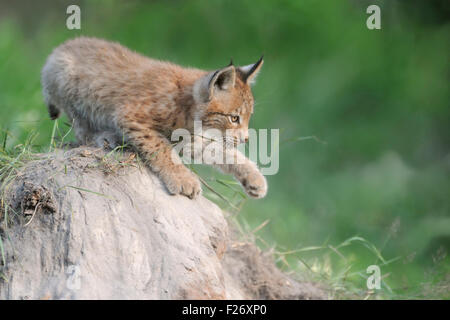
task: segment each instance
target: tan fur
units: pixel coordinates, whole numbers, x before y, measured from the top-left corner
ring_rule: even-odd
[[[235,129],[232,139],[236,143],[245,141],[248,136],[248,125],[253,109],[253,98],[249,84],[261,67],[263,60],[252,66],[237,68],[232,65],[211,72],[190,68],[184,68],[174,64],[147,58],[118,44],[99,39],[80,37],[66,42],[56,48],[48,58],[42,72],[43,93],[52,119],[57,118],[62,109],[71,120],[78,141],[83,144],[95,143],[102,146],[105,141],[112,145],[123,140],[134,146],[147,161],[150,167],[162,180],[171,194],[183,194],[192,198],[202,192],[198,177],[182,164],[172,161],[171,133],[178,128],[185,128],[192,132],[194,120],[201,120],[204,128],[216,128],[224,132],[227,129]],[[243,185],[248,194],[254,197],[264,197],[267,190],[267,183],[255,164],[241,154],[235,149],[227,150],[242,160],[241,164],[228,165],[216,164],[222,170],[235,176]],[[232,123],[228,115],[240,115],[239,123]]]

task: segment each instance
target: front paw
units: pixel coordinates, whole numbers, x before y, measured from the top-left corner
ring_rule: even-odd
[[[262,198],[266,196],[268,187],[266,179],[258,170],[251,171],[241,179],[241,183],[245,190],[248,195],[255,198]]]
[[[160,172],[160,177],[164,183],[169,193],[174,195],[181,194],[186,196],[192,199],[198,196],[201,192],[201,185],[199,180],[196,175],[191,172],[190,170],[183,166],[178,166],[170,170],[164,170]]]

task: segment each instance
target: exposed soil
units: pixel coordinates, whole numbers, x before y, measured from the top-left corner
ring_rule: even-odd
[[[43,155],[26,165],[6,191],[4,200],[8,203],[8,226],[3,222],[0,232],[4,249],[6,264],[0,258],[0,299],[324,299],[327,295],[317,285],[293,280],[276,267],[270,254],[263,252],[252,243],[238,241],[231,232],[223,212],[214,204],[203,197],[193,200],[180,196],[170,196],[157,178],[137,161],[131,153],[118,154],[106,156],[104,150],[82,147]],[[1,220],[5,221],[5,211]]]

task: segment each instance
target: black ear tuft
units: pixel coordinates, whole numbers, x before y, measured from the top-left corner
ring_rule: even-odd
[[[264,55],[262,55],[259,60],[255,63],[248,73],[249,76],[253,74],[260,66],[263,61],[263,59]]]
[[[244,66],[238,68],[238,73],[241,79],[246,83],[252,83],[252,82],[258,73],[263,63],[263,59],[264,55],[262,55],[256,63],[250,65]]]

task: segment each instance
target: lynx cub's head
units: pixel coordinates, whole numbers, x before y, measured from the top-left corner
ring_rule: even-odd
[[[236,67],[231,63],[226,67],[209,73],[197,80],[194,86],[194,97],[196,104],[195,119],[201,121],[203,130],[212,129],[218,129],[227,144],[231,144],[235,146],[248,140],[248,131],[249,121],[252,114],[254,101],[250,86],[253,82],[263,64],[262,56],[255,64],[240,67]]]

